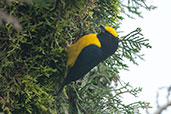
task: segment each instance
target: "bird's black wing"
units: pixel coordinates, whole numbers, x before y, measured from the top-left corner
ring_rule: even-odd
[[[74,81],[75,81],[79,79],[85,75],[87,73],[94,67],[98,64],[99,64],[100,61],[102,57],[102,52],[101,48],[100,48],[95,45],[90,45],[86,47],[85,47],[80,54],[77,59],[73,67],[70,68],[68,74],[66,78],[68,77],[69,78],[72,78],[67,80]]]
[[[58,92],[59,94],[61,90],[62,92],[63,87],[73,81],[75,81],[81,78],[86,74],[93,68],[97,65],[102,61],[102,52],[101,48],[100,48],[95,45],[90,45],[86,47],[81,51],[81,52],[78,57],[74,65],[72,66],[74,67],[69,68],[68,74],[67,75],[59,91]]]

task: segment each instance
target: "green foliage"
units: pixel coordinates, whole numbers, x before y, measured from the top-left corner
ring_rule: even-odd
[[[142,29],[138,28],[137,29],[133,31],[127,35],[120,38],[120,45],[119,45],[121,50],[120,51],[122,56],[128,59],[134,63],[137,64],[135,60],[137,59],[135,58],[141,58],[142,60],[142,55],[139,55],[140,51],[141,51],[142,47],[143,46],[147,48],[152,48],[148,42],[149,40],[144,38],[142,34],[141,35],[141,30]]]
[[[119,83],[120,87],[112,87],[111,84],[113,82],[117,84],[119,77],[119,70],[128,68],[127,64],[125,64],[123,58],[126,58],[135,63],[135,57],[142,57],[139,53],[143,46],[147,48],[151,47],[146,39],[142,35],[139,28],[127,35],[120,38],[119,48],[116,54],[104,62],[99,65],[82,79],[65,87],[70,100],[65,99],[65,95],[55,96],[56,92],[59,88],[64,78],[66,67],[67,56],[65,50],[66,44],[71,44],[76,41],[85,34],[98,31],[99,33],[99,25],[102,24],[112,26],[118,28],[123,17],[119,15],[124,11],[123,3],[118,0],[71,0],[56,0],[47,1],[38,0],[30,2],[32,4],[27,4],[28,0],[23,0],[26,2],[22,2],[15,0],[13,2],[5,3],[4,1],[0,1],[1,10],[7,15],[15,17],[19,22],[22,28],[19,31],[15,26],[15,22],[11,23],[11,21],[0,17],[0,22],[3,22],[0,31],[0,112],[16,114],[41,114],[68,113],[76,113],[80,114],[85,113],[96,113],[100,114],[113,113],[121,114],[119,113],[133,113],[135,107],[140,108],[148,107],[148,104],[140,101],[126,105],[123,103],[122,95],[126,93],[136,96],[142,90],[139,88],[133,88],[128,84]],[[131,12],[138,15],[138,9]]]
[[[138,15],[136,16],[143,17],[141,13],[142,13],[140,10],[140,8],[144,8],[148,10],[153,10],[157,8],[157,7],[152,5],[148,6],[145,2],[145,0],[128,0],[120,4],[123,8],[123,13],[129,17],[129,18],[133,18],[135,17],[131,16],[131,14]]]
[[[70,113],[79,113],[80,112],[84,114],[89,113],[96,114],[124,114],[122,113],[129,114],[133,114],[135,113],[140,114],[139,109],[140,108],[144,109],[145,108],[149,107],[149,103],[144,102],[140,101],[134,102],[129,104],[125,104],[124,101],[124,95],[131,95],[135,97],[139,96],[138,95],[142,90],[142,88],[134,88],[128,83],[119,82],[115,81],[117,80],[114,74],[112,76],[105,66],[102,64],[100,64],[97,69],[92,70],[89,74],[82,79],[71,85],[67,92],[70,97],[70,98],[67,103],[66,101],[66,107],[70,110],[67,111]],[[114,85],[110,86],[112,81],[114,82],[115,88]],[[72,88],[74,89],[72,91],[71,88]],[[71,105],[67,105],[68,103]],[[61,105],[63,104],[59,104],[57,105]]]

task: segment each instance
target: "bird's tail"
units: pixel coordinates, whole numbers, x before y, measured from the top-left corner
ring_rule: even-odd
[[[62,91],[65,85],[66,84],[62,84],[62,85],[58,91],[56,95],[58,96]]]
[[[57,96],[61,93],[63,89],[66,84],[64,83],[66,83],[65,80],[67,79],[64,79],[64,80],[61,86],[60,87],[60,88],[57,93],[56,96]],[[67,73],[66,71],[65,73],[65,77],[66,77]],[[66,68],[67,70],[67,67]]]
[[[66,98],[66,99],[70,99],[69,98],[65,90],[65,85],[62,85],[58,91],[56,95],[58,96],[63,90],[63,93]]]

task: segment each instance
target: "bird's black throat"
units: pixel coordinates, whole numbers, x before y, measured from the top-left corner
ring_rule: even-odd
[[[108,32],[106,31],[107,32],[99,33],[97,36],[101,44],[101,48],[103,52],[104,59],[114,54],[118,47],[118,38],[114,36]]]

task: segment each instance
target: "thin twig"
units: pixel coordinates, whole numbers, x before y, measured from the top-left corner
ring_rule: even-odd
[[[69,114],[67,109],[63,103],[62,102],[62,107],[64,111],[64,114]]]

